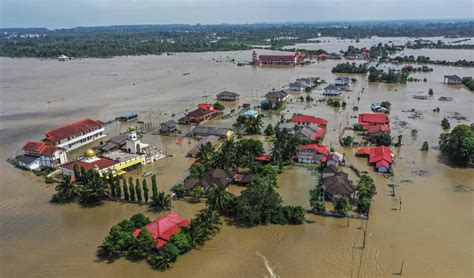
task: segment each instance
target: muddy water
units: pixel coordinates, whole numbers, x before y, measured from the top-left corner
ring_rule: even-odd
[[[369,171],[376,181],[378,192],[369,221],[324,218],[308,215],[309,224],[295,226],[268,226],[244,229],[223,225],[221,233],[211,240],[200,250],[194,250],[181,257],[171,271],[158,274],[165,277],[270,277],[272,272],[277,277],[357,277],[391,276],[400,269],[401,260],[405,261],[404,274],[410,277],[472,277],[473,254],[472,250],[474,170],[459,169],[446,165],[435,148],[424,154],[418,150],[424,140],[433,147],[437,145],[441,119],[457,112],[467,119],[450,120],[452,124],[472,122],[473,94],[461,86],[448,87],[442,84],[443,74],[473,75],[472,69],[435,66],[433,73],[419,73],[429,82],[400,85],[368,84],[361,76],[353,75],[359,80],[344,97],[349,106],[345,109],[334,109],[320,103],[309,105],[294,101],[287,106],[283,113],[304,112],[330,120],[325,143],[346,154],[346,159],[360,169]],[[329,71],[338,62],[330,61],[292,68],[263,68],[241,67],[220,61],[228,58],[249,59],[251,52],[228,52],[115,58],[102,60],[91,59],[75,60],[65,63],[27,59],[0,59],[1,100],[0,169],[2,176],[0,191],[0,269],[2,276],[21,276],[62,277],[67,276],[120,277],[157,275],[146,264],[119,260],[110,264],[97,260],[95,251],[111,225],[138,212],[143,212],[153,218],[159,216],[147,211],[146,207],[108,202],[93,208],[83,208],[75,204],[55,205],[47,203],[54,189],[30,173],[15,169],[5,161],[28,139],[40,139],[44,130],[87,116],[107,120],[134,110],[143,118],[159,122],[193,107],[199,102],[212,101],[215,93],[224,89],[241,93],[241,102],[257,103],[269,89],[280,88],[298,76],[320,76],[328,81],[337,77]],[[390,181],[373,172],[366,159],[353,157],[354,150],[337,146],[337,135],[340,128],[354,122],[352,106],[357,104],[360,112],[368,112],[371,101],[389,100],[392,104],[393,135],[403,134],[403,147],[394,150],[397,155],[394,178]],[[176,157],[164,159],[130,174],[136,177],[149,170],[157,174],[160,189],[169,190],[193,161],[183,156],[195,142],[177,145],[174,137],[146,134],[143,141],[160,145]],[[287,204],[308,206],[308,189],[316,183],[311,169],[292,167],[279,177],[279,191]],[[178,201],[173,208],[185,217],[191,217],[205,204],[190,204]],[[423,119],[409,119],[410,114],[401,112],[412,108],[423,112]],[[426,94],[431,87],[435,95],[427,100],[413,100],[413,95]],[[106,130],[111,134],[127,128],[115,123]],[[210,125],[231,126],[233,120],[211,121]],[[362,251],[363,228],[367,224],[367,247]],[[396,198],[391,197],[388,183],[396,184]],[[453,97],[453,102],[439,102],[439,96]],[[320,99],[322,90],[313,90],[312,97]],[[279,116],[265,117],[265,122],[276,122]],[[418,129],[418,138],[411,137],[411,129]],[[242,189],[232,186],[231,191],[237,193]],[[434,107],[440,107],[440,113],[431,112]],[[400,121],[406,121],[406,127],[400,126]],[[400,197],[403,209],[398,210]]]

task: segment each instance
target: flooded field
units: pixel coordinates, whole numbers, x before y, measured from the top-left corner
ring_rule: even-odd
[[[474,95],[462,86],[442,85],[443,75],[474,76],[473,69],[433,66],[434,72],[415,74],[428,81],[403,85],[385,84],[368,84],[364,75],[352,75],[358,80],[343,97],[349,105],[344,109],[334,109],[323,103],[306,104],[295,100],[302,93],[296,93],[283,113],[302,112],[329,119],[325,144],[345,153],[347,161],[361,170],[367,170],[375,180],[378,190],[369,221],[327,218],[311,215],[306,216],[311,223],[295,226],[271,225],[247,229],[224,225],[220,233],[199,250],[193,250],[181,257],[170,271],[158,274],[146,264],[120,260],[110,263],[101,261],[95,256],[96,249],[112,225],[140,211],[155,219],[158,215],[147,212],[146,206],[106,202],[95,208],[83,208],[76,204],[55,205],[48,202],[55,189],[33,174],[15,168],[4,160],[13,155],[27,140],[40,139],[45,130],[85,117],[92,117],[106,121],[128,112],[138,112],[140,118],[158,122],[169,119],[173,113],[177,117],[201,102],[213,102],[215,94],[223,90],[234,91],[241,94],[241,103],[257,103],[269,89],[281,88],[297,77],[318,76],[330,81],[338,76],[330,72],[337,61],[328,61],[290,68],[266,68],[240,67],[224,61],[230,57],[240,60],[250,60],[251,51],[214,53],[185,53],[168,56],[123,57],[110,59],[80,59],[62,63],[53,60],[21,59],[0,59],[0,85],[1,97],[0,170],[2,177],[0,192],[0,276],[79,277],[147,277],[153,275],[164,277],[371,277],[389,277],[400,270],[400,264],[404,260],[404,277],[473,277],[473,214],[474,170],[451,167],[443,160],[436,149],[442,118],[448,117],[452,125],[473,122]],[[356,158],[352,148],[341,148],[337,142],[340,128],[356,121],[352,106],[359,106],[359,112],[369,112],[371,102],[384,100],[392,102],[392,136],[403,135],[402,147],[396,149],[395,176],[389,180],[374,172],[365,158]],[[146,134],[143,141],[159,145],[175,157],[166,158],[129,174],[137,176],[149,171],[156,173],[160,190],[169,190],[183,175],[193,160],[183,157],[196,141],[177,145],[175,137]],[[291,167],[279,177],[279,192],[287,204],[308,207],[309,190],[317,181],[310,168]],[[173,208],[185,217],[192,217],[204,204],[191,204],[177,200]],[[117,123],[107,126],[107,132],[113,135],[127,128]],[[212,120],[208,125],[231,126],[235,119]],[[428,95],[428,88],[434,89],[434,95],[426,100],[413,99],[414,95]],[[431,148],[427,153],[419,151],[423,141],[428,141]],[[367,246],[362,250],[363,228],[367,225]],[[310,94],[316,99],[323,98],[319,87]],[[389,183],[396,184],[396,198],[390,195]],[[265,117],[265,123],[276,122],[280,116]],[[420,112],[421,117],[413,117],[413,112],[401,112],[410,109]],[[438,101],[440,96],[451,97],[453,101]],[[411,129],[419,130],[416,137],[411,136]],[[231,191],[237,193],[242,189],[231,187]],[[436,107],[441,108],[439,113],[431,112]]]

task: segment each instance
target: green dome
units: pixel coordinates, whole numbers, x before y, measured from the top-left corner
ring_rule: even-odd
[[[129,133],[130,132],[132,132],[136,131],[135,127],[131,126],[128,128]]]

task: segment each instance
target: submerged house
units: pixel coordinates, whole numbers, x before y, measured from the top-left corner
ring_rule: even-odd
[[[106,136],[105,131],[105,125],[102,121],[98,120],[94,120],[90,118],[86,118],[79,121],[60,127],[45,132],[45,139],[43,139],[43,143],[65,149],[66,151],[70,151],[92,142]]]
[[[246,110],[246,111],[242,113],[242,115],[248,117],[252,117],[256,118],[258,115],[258,111],[253,109],[250,109]]]
[[[78,167],[78,169],[83,168],[87,172],[93,169],[97,170],[101,175],[105,173],[112,169],[113,166],[117,164],[117,162],[113,160],[96,156],[96,154],[93,150],[89,149],[84,152],[84,158],[69,162],[60,166],[59,167],[63,175],[68,176],[75,177],[74,171],[74,167]]]
[[[239,99],[240,95],[236,93],[227,91],[222,91],[216,95],[216,99],[219,101],[235,101]]]
[[[203,175],[199,180],[193,179],[186,179],[183,184],[189,194],[195,187],[202,187],[206,191],[212,188],[218,187],[225,188],[233,182],[234,180],[235,173],[229,170],[225,169],[213,169],[203,174]]]
[[[457,75],[445,75],[444,78],[443,82],[444,84],[453,85],[462,84],[462,78]]]
[[[341,154],[337,152],[330,152],[328,156],[326,162],[326,166],[332,166],[339,167],[339,166],[344,164],[344,156]]]
[[[369,163],[374,165],[378,172],[386,173],[391,171],[391,166],[393,163],[393,158],[394,156],[390,148],[386,146],[379,146],[372,148],[362,148],[356,151],[356,156],[369,156]]]
[[[358,126],[364,130],[366,130],[370,126],[381,126],[386,125],[389,129],[389,121],[390,123],[389,117],[385,114],[365,113],[363,113],[359,115],[358,122]]]
[[[215,117],[222,114],[223,112],[214,108],[212,104],[204,103],[198,104],[198,108],[190,112],[186,115],[177,121],[181,124],[199,124]]]
[[[308,85],[305,84],[305,83],[297,81],[298,82],[296,82],[289,84],[289,90],[294,91],[299,91],[301,92],[305,90]]]
[[[322,194],[321,199],[329,199],[338,198],[346,196],[350,197],[352,200],[354,197],[355,187],[352,182],[352,181],[348,179],[348,174],[343,172],[337,172],[330,176],[326,177],[322,179],[321,188]]]
[[[129,133],[125,132],[111,138],[105,142],[105,144],[99,147],[98,148],[99,151],[103,152],[107,152],[122,148],[123,147],[126,145],[126,142],[129,137]]]
[[[300,126],[308,126],[312,124],[322,127],[326,126],[328,122],[328,121],[322,118],[312,116],[308,115],[298,114],[294,114],[291,119],[292,122]]]
[[[324,89],[323,95],[326,96],[337,96],[341,95],[344,90],[340,87],[337,86],[333,84],[327,85]]]
[[[175,131],[176,131],[178,123],[174,120],[170,119],[172,120],[169,120],[160,124],[160,133],[171,133]]]
[[[203,145],[209,143],[213,146],[214,146],[218,143],[219,139],[219,137],[214,135],[209,135],[202,140],[195,146],[189,151],[188,150],[187,156],[190,157],[195,157],[199,151],[199,148]]]
[[[311,141],[315,141],[323,139],[325,135],[326,131],[325,129],[318,126],[314,124],[311,124],[307,126],[304,126],[295,133],[297,137]]]
[[[291,135],[295,134],[295,130],[296,124],[294,123],[289,122],[287,123],[280,123],[278,126],[279,131],[282,132],[286,132],[286,133]]]
[[[190,223],[189,219],[182,219],[177,212],[170,212],[155,220],[149,224],[144,227],[152,236],[156,243],[155,248],[159,249],[166,245],[167,243],[174,234],[180,231],[182,227],[187,227]],[[136,237],[141,233],[141,229],[137,229],[133,232],[133,236]]]
[[[231,129],[227,128],[216,127],[204,126],[194,126],[192,127],[191,127],[187,135],[191,137],[207,137],[211,135],[219,137],[223,139],[230,139],[234,136],[234,132]]]
[[[299,163],[312,164],[321,164],[325,162],[329,153],[329,151],[326,146],[322,145],[311,144],[307,145],[304,145],[300,146],[300,149],[296,157],[296,158]]]
[[[30,170],[35,170],[43,168],[54,168],[62,164],[67,162],[67,158],[65,149],[59,147],[48,145],[43,142],[37,141],[28,141],[22,148],[18,153],[16,158],[18,166]]]
[[[293,66],[301,63],[305,58],[306,57],[304,53],[300,53],[283,55],[258,55],[258,59],[255,50],[252,55],[252,59],[254,64],[257,65],[286,65]]]
[[[285,101],[289,99],[290,98],[290,94],[287,91],[283,90],[278,90],[278,91],[273,89],[272,91],[268,92],[265,96],[265,98],[269,101],[273,103]]]
[[[335,79],[335,85],[342,86],[348,85],[350,80],[350,78],[348,77],[339,77]]]

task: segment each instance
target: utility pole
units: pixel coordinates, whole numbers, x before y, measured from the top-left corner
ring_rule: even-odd
[[[401,265],[401,266],[400,270],[399,275],[402,276],[404,264],[404,260],[402,260]]]
[[[365,249],[366,243],[366,231],[364,231],[363,245],[362,249]]]

